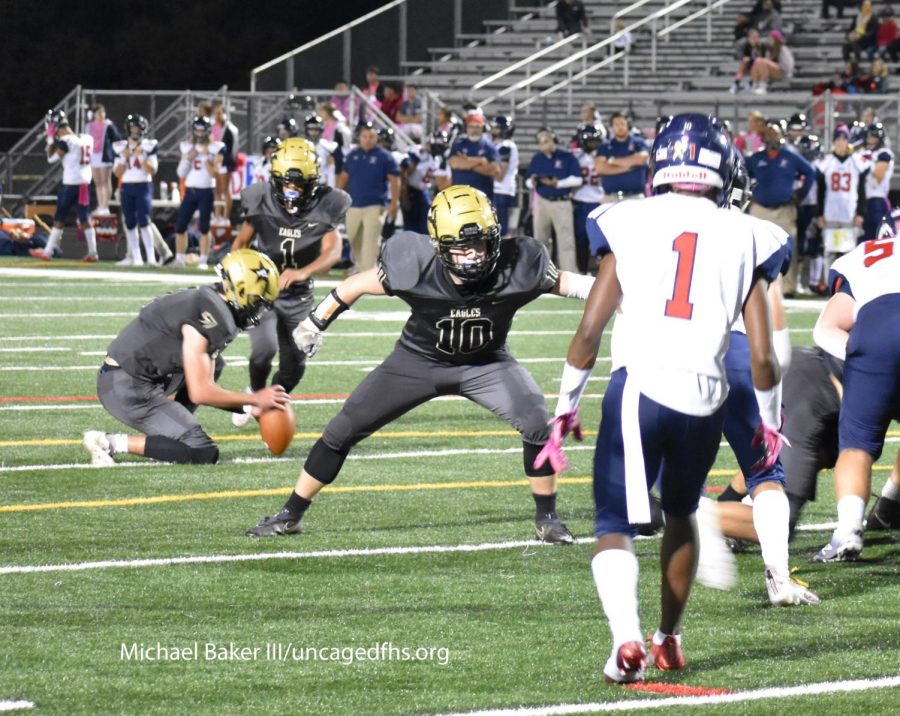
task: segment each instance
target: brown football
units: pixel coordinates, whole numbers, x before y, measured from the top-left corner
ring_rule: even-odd
[[[260,436],[272,454],[280,455],[289,447],[296,429],[295,415],[289,402],[285,410],[271,409],[265,411],[258,417]]]

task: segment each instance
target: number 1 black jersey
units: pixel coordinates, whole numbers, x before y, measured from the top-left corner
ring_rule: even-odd
[[[412,314],[404,328],[398,343],[413,351],[444,362],[459,364],[476,364],[490,362],[507,352],[506,340],[516,311],[540,295],[551,291],[557,282],[558,271],[545,248],[534,239],[527,237],[503,240],[496,270],[484,281],[474,286],[453,284],[447,270],[434,250],[428,237],[410,232],[404,232],[393,237],[383,244],[379,264],[379,278],[386,292],[400,298],[412,308]]]
[[[302,268],[316,259],[320,253],[322,238],[343,222],[352,199],[343,190],[319,187],[316,203],[307,211],[289,215],[272,195],[271,186],[267,183],[253,183],[241,193],[242,219],[252,225],[262,245],[261,251],[273,259],[279,270]],[[311,290],[311,281],[292,286],[292,294],[300,289]]]

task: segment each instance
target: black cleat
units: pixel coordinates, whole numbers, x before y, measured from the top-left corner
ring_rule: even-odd
[[[540,541],[551,544],[575,544],[575,537],[564,523],[555,515],[551,516],[549,515],[535,521],[535,536]]]
[[[747,543],[743,540],[735,538],[726,537],[725,542],[728,547],[733,554],[739,554],[744,552],[747,548]]]
[[[900,502],[881,496],[880,496],[873,506],[866,520],[865,529],[867,532],[878,531],[886,531],[900,529]]]
[[[246,535],[252,537],[262,537],[279,536],[302,533],[303,519],[302,515],[298,517],[292,513],[283,510],[275,515],[263,517],[256,526],[246,531]]]

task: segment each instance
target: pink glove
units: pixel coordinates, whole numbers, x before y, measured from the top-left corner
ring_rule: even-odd
[[[575,410],[556,416],[551,424],[551,434],[549,440],[534,460],[534,468],[539,469],[545,465],[548,459],[555,475],[560,475],[569,465],[561,446],[566,436],[571,432],[576,439],[580,442],[583,438],[580,420]]]
[[[765,455],[753,465],[752,470],[755,473],[768,469],[774,465],[779,455],[784,444],[790,445],[789,441],[780,431],[770,427],[761,421],[755,432],[754,436],[751,442],[751,447],[758,448],[762,447],[765,451]]]

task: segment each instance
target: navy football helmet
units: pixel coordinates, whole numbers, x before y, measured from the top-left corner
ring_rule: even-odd
[[[881,122],[874,122],[866,127],[866,147],[869,149],[876,149],[882,147],[885,141],[886,135],[884,127]],[[873,139],[876,141],[869,141]]]
[[[849,129],[850,135],[850,143],[854,150],[857,149],[865,144],[867,133],[867,127],[860,120],[854,121]]]
[[[607,139],[607,133],[606,129],[602,124],[596,123],[583,123],[578,126],[576,130],[576,140],[580,148],[588,153],[594,153],[601,143]]]
[[[146,118],[139,114],[128,114],[125,119],[124,125],[126,136],[135,139],[139,139],[145,136],[149,129],[149,123]]]
[[[211,120],[205,116],[198,115],[193,118],[192,123],[192,133],[195,140],[207,140],[210,138],[212,126]]]
[[[450,136],[446,131],[436,130],[429,137],[427,141],[428,148],[431,155],[437,157],[445,155],[450,146]]]
[[[809,130],[809,124],[806,115],[802,113],[794,113],[789,119],[787,123],[787,129],[790,131],[801,131],[805,132]]]
[[[806,160],[812,162],[818,160],[822,155],[822,149],[821,142],[818,136],[813,134],[808,134],[801,137],[797,142],[796,148]]]
[[[513,137],[515,130],[515,123],[512,117],[507,115],[496,115],[491,121],[492,129],[498,130],[496,136],[501,139],[507,139]]]
[[[262,151],[263,155],[268,149],[277,149],[281,144],[281,139],[276,136],[268,135],[263,139],[262,146]]]
[[[306,136],[314,141],[321,137],[325,127],[323,118],[314,113],[309,113],[304,120],[304,127]]]
[[[379,145],[386,149],[391,150],[394,148],[395,138],[395,133],[393,129],[389,127],[384,127],[377,130],[378,140]]]
[[[687,113],[674,116],[658,133],[650,154],[650,170],[652,177],[652,189],[654,194],[663,193],[673,187],[691,190],[715,190],[715,202],[720,206],[727,206],[730,200],[735,168],[732,159],[733,146],[725,133],[719,120],[715,116]]]
[[[296,120],[292,117],[284,117],[276,126],[276,132],[280,132],[282,131],[286,133],[287,137],[296,137],[298,134],[298,126]]]
[[[47,112],[45,119],[45,126],[53,126],[57,128],[62,127],[69,127],[69,121],[67,117],[66,112],[60,109],[52,109]]]

